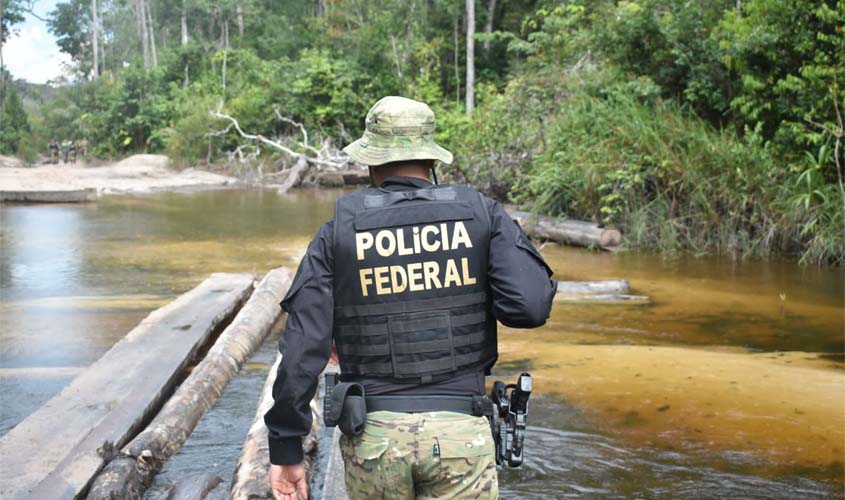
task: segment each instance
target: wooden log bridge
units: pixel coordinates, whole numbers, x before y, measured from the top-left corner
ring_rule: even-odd
[[[117,465],[107,468],[95,485],[118,485],[117,471],[134,471],[136,481],[177,450],[188,436],[202,413],[216,400],[226,383],[265,336],[279,316],[278,302],[287,290],[292,276],[287,269],[268,274],[259,286],[259,291],[223,333],[205,357],[170,400],[187,367],[235,315],[253,291],[254,277],[250,274],[213,274],[199,285],[167,305],[149,314],[142,322],[43,406],[0,438],[0,456],[9,457],[0,468],[0,499],[69,499],[85,496],[98,472],[114,457]],[[140,498],[139,489],[132,485],[107,498]],[[99,489],[90,488],[95,498]]]
[[[221,334],[201,362],[193,370],[144,431],[122,448],[121,455],[112,460],[94,482],[87,496],[88,500],[133,499],[141,497],[164,462],[180,449],[195,427],[201,417],[221,395],[224,388],[261,344],[283,312],[279,304],[290,285],[292,274],[288,268],[278,268],[269,272],[258,285],[255,291],[234,319]]]
[[[571,220],[565,220],[552,217],[539,215],[535,216],[527,212],[508,209],[508,213],[517,222],[528,236],[536,239],[552,241],[562,244],[584,247],[593,247],[605,250],[615,250],[621,243],[621,234],[617,229],[601,227],[597,223]]]

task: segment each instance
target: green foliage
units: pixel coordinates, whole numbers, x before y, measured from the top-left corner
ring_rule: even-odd
[[[214,109],[235,117],[247,133],[298,137],[298,129],[274,116],[274,110],[308,127],[312,145],[327,139],[342,145],[361,133],[367,108],[383,95],[402,95],[429,102],[438,116],[437,140],[455,153],[455,164],[440,169],[446,178],[473,183],[499,199],[519,202],[545,212],[595,220],[620,227],[629,246],[671,251],[763,256],[778,252],[802,255],[803,263],[843,262],[843,197],[839,190],[834,144],[840,125],[835,110],[845,110],[845,0],[743,0],[738,12],[736,0],[498,0],[487,34],[488,2],[476,3],[476,110],[468,117],[463,106],[466,53],[464,1],[264,0],[148,0],[158,48],[158,67],[144,68],[136,14],[132,2],[102,1],[102,77],[61,88],[32,115],[30,140],[22,127],[3,127],[3,137],[16,135],[19,155],[45,144],[49,137],[88,139],[95,155],[116,156],[142,151],[165,152],[181,164],[218,160],[245,141],[209,114]],[[50,17],[60,48],[72,57],[74,75],[83,79],[91,73],[90,12],[87,0],[63,0]],[[5,26],[15,22],[21,6],[15,0],[4,17]],[[189,41],[180,43],[182,6],[187,14]],[[243,36],[238,31],[238,5],[243,19]]]
[[[762,124],[765,137],[772,138],[780,152],[793,158],[803,156],[803,151],[816,149],[826,141],[821,130],[809,121],[832,126],[835,121],[833,100],[843,98],[840,88],[845,80],[845,35],[845,0],[833,0],[807,2],[803,0],[757,0],[744,3],[742,16],[729,11],[719,25],[719,38],[724,63],[738,74],[737,95],[730,103],[744,124]],[[825,168],[830,170],[832,160]]]
[[[19,149],[21,142],[29,136],[30,128],[29,122],[16,88],[9,73],[3,69],[0,69],[0,154],[15,155],[20,153]]]
[[[684,112],[671,102],[644,103],[639,93],[628,88],[602,97],[574,89],[550,124],[548,146],[522,179],[522,201],[529,201],[539,210],[619,226],[626,231],[628,245],[666,251],[687,250],[697,253],[737,252],[752,255],[764,255],[785,238],[777,221],[771,218],[778,188],[783,179],[771,166],[774,160],[766,148],[752,141],[747,143],[728,131],[718,131],[702,120]]]
[[[55,10],[50,13],[48,22],[49,30],[56,38],[56,43],[62,52],[70,55],[80,75],[88,75],[92,69],[92,62],[91,55],[93,51],[92,46],[91,28],[92,20],[89,0],[69,0],[71,1],[57,3]]]

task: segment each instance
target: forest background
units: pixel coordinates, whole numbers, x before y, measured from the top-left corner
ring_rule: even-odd
[[[71,57],[66,80],[47,87],[14,80],[4,69],[0,76],[0,154],[14,154],[31,161],[46,153],[49,139],[87,139],[92,155],[116,158],[138,152],[164,153],[183,166],[225,160],[245,140],[209,113],[215,109],[237,118],[245,131],[270,137],[297,137],[299,129],[279,116],[305,124],[314,145],[327,141],[342,146],[361,134],[367,109],[382,95],[401,95],[428,102],[438,114],[437,141],[455,153],[455,163],[439,171],[449,179],[473,184],[493,196],[540,212],[615,225],[624,231],[626,246],[670,253],[725,254],[737,257],[795,256],[804,263],[841,265],[845,260],[845,173],[842,155],[845,71],[845,0],[220,0],[69,0],[59,2],[47,20],[61,50]],[[31,0],[0,0],[1,41],[7,40],[32,6]],[[264,169],[284,166],[273,150],[254,149]]]

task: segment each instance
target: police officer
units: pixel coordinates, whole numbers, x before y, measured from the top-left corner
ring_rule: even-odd
[[[317,388],[319,375],[331,356],[333,342],[340,362],[342,381],[361,383],[366,397],[366,422],[361,435],[343,435],[340,444],[345,467],[347,490],[351,499],[498,498],[498,489],[493,442],[487,420],[472,403],[485,392],[484,378],[497,359],[496,320],[510,327],[531,328],[543,325],[549,314],[555,288],[549,267],[499,203],[466,186],[432,184],[428,178],[436,160],[449,164],[453,154],[434,143],[435,116],[426,104],[401,97],[384,97],[368,111],[364,136],[343,149],[353,160],[369,166],[373,185],[337,199],[334,219],[323,225],[311,242],[282,305],[289,314],[280,345],[282,357],[273,391],[274,405],[264,416],[269,432],[270,480],[275,500],[308,496],[300,441],[311,427],[310,402]]]
[[[54,138],[49,141],[48,147],[50,156],[50,162],[54,164],[58,164],[59,158],[59,145],[55,138]]]

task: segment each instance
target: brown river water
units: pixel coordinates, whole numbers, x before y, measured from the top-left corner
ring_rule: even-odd
[[[738,262],[720,258],[669,258],[637,252],[593,252],[548,244],[541,249],[559,280],[629,279],[634,293],[650,297],[648,304],[597,304],[556,302],[547,325],[537,330],[501,329],[498,377],[511,378],[525,369],[535,376],[524,467],[501,472],[502,498],[843,498],[845,450],[845,281],[841,268],[819,269],[782,261]],[[226,190],[104,198],[92,205],[3,205],[0,214],[0,435],[6,432],[52,396],[153,310],[217,271],[262,272],[279,265],[295,265],[319,225],[330,217],[338,191],[298,191],[282,197],[271,191]],[[259,351],[204,418],[181,452],[167,464],[152,490],[193,472],[213,472],[229,480],[276,346],[278,332]]]

